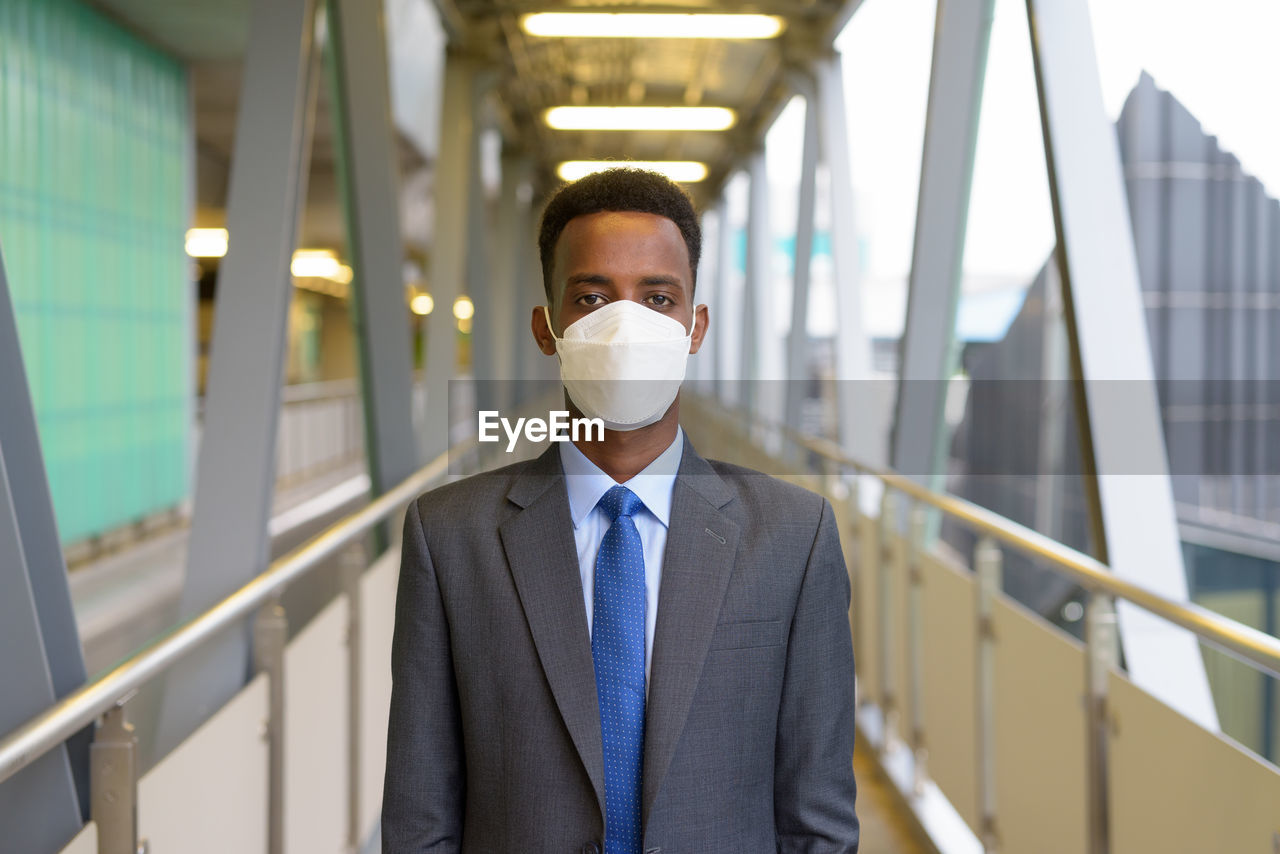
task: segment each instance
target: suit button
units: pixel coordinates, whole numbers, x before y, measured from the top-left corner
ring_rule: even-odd
[[[601,854],[601,847],[595,842],[588,842],[583,844],[581,851],[581,854]]]

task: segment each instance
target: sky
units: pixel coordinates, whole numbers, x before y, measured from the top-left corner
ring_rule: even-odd
[[[1143,68],[1179,100],[1275,195],[1280,195],[1280,111],[1272,107],[1280,80],[1280,52],[1275,45],[1280,28],[1280,4],[1274,0],[1217,0],[1192,4],[1183,0],[1089,0],[1104,107],[1113,120]],[[936,4],[933,0],[865,0],[837,43],[844,57],[852,167],[861,227],[867,234],[867,273],[872,278],[903,276],[909,268]],[[976,159],[964,267],[970,278],[1027,276],[1039,268],[1052,245],[1053,233],[1024,0],[996,0]],[[792,153],[770,156],[771,181],[789,181],[785,169],[798,170],[798,141]],[[773,131],[779,142],[799,135],[780,126]],[[782,117],[798,125],[803,121],[802,108]]]

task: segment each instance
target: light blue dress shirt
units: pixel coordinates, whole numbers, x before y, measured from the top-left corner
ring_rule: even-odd
[[[663,558],[669,526],[673,489],[683,450],[683,433],[679,427],[674,442],[642,471],[623,484],[641,499],[646,509],[632,517],[642,542],[646,580],[645,654],[646,692],[648,688]],[[611,523],[604,511],[597,507],[599,500],[616,482],[593,463],[571,442],[560,443],[562,468],[565,474],[568,497],[578,555],[588,629],[592,627],[595,562],[601,543]]]

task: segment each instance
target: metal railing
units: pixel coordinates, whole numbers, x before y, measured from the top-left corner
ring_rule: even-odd
[[[268,679],[268,852],[283,853],[283,705],[286,616],[280,602],[281,593],[384,521],[447,475],[450,455],[446,452],[359,511],[330,527],[313,541],[271,563],[267,570],[217,605],[149,645],[95,681],[80,688],[0,740],[0,783],[11,778],[88,725],[98,721],[90,768],[91,816],[97,827],[99,854],[136,854],[139,850],[137,821],[137,739],[125,718],[124,705],[140,687],[162,674],[208,642],[257,613],[254,629],[255,662]],[[348,559],[343,568],[343,593],[348,599],[348,675],[352,686],[348,716],[348,846],[353,852],[360,846],[358,813],[360,643],[359,596],[362,566]]]
[[[911,753],[917,794],[927,776],[922,696],[923,680],[922,556],[926,548],[927,515],[936,511],[978,534],[972,567],[976,582],[977,787],[980,821],[978,836],[986,852],[999,850],[995,795],[995,642],[992,611],[1002,587],[1003,550],[1011,549],[1041,561],[1049,569],[1072,580],[1087,592],[1085,643],[1087,841],[1090,854],[1110,852],[1108,804],[1109,675],[1118,666],[1115,603],[1123,600],[1194,633],[1202,642],[1280,679],[1280,640],[1192,603],[1175,601],[1117,576],[1102,562],[966,500],[929,489],[900,474],[853,459],[837,443],[739,412],[716,408],[717,433],[721,440],[741,439],[748,454],[759,456],[762,448],[790,447],[819,460],[819,470],[805,473],[827,477],[836,495],[842,491],[857,520],[861,515],[858,474],[878,481],[882,488],[878,520],[864,529],[872,540],[863,553],[875,555],[872,567],[860,567],[860,558],[846,556],[853,588],[853,623],[864,626],[868,604],[860,594],[859,573],[876,572],[879,591],[877,649],[881,735],[877,748],[884,753],[899,744],[899,692],[905,692],[912,713],[905,742]],[[906,579],[905,663],[908,683],[902,688],[894,683],[895,637],[889,594],[892,577]],[[896,529],[904,517],[908,520],[905,545]],[[685,401],[703,407],[709,401]],[[852,526],[855,538],[862,526]]]

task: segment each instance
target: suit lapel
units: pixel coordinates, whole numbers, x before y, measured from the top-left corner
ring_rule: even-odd
[[[646,821],[681,736],[699,680],[736,555],[739,527],[720,510],[733,499],[732,493],[703,457],[698,456],[686,438],[681,464],[674,489],[669,531],[663,560],[647,708],[643,773],[642,823]]]
[[[602,816],[604,811],[603,754],[593,663],[584,607],[577,552],[558,448],[554,445],[534,461],[508,492],[508,499],[524,509],[499,526],[501,539],[543,669],[563,719],[596,791]]]

